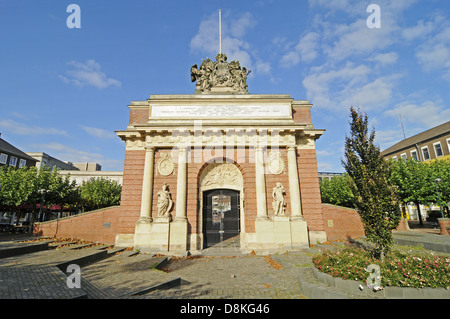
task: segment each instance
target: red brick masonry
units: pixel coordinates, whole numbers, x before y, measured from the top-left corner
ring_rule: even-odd
[[[122,233],[120,225],[125,217],[121,213],[121,206],[115,206],[107,208],[85,213],[70,217],[60,219],[57,221],[51,221],[37,224],[34,231],[37,236],[59,237],[81,239],[109,244],[114,244],[116,235]],[[322,208],[324,219],[323,224],[329,240],[353,238],[364,235],[364,230],[359,216],[355,210],[348,208],[336,206],[328,204],[322,204]]]
[[[322,204],[322,209],[324,220],[324,225],[328,240],[334,240],[351,238],[355,238],[360,236],[364,236],[364,229],[359,215],[356,210],[344,207],[327,204]]]
[[[42,236],[66,238],[82,239],[88,241],[98,242],[108,244],[115,244],[115,238],[116,234],[120,233],[119,228],[121,217],[121,210],[119,205],[107,208],[101,209],[81,214],[52,221],[40,223],[35,225],[34,232],[35,236]]]

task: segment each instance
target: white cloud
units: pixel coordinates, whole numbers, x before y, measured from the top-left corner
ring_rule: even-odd
[[[319,34],[315,32],[308,32],[301,38],[295,48],[287,53],[283,56],[280,62],[281,66],[287,68],[291,67],[297,64],[301,61],[306,62],[310,62],[314,60],[318,55],[317,50],[318,48]]]
[[[369,61],[374,61],[379,63],[382,65],[386,65],[396,63],[398,59],[398,53],[394,52],[390,52],[388,53],[384,53],[378,54],[374,56],[369,58]]]
[[[395,42],[395,32],[398,27],[387,17],[382,20],[383,26],[378,29],[375,28],[371,29],[367,27],[366,19],[359,19],[350,24],[330,25],[325,31],[324,36],[331,45],[324,46],[324,51],[329,58],[338,61],[344,60],[350,57],[364,55],[372,54],[377,51],[384,49]]]
[[[270,69],[270,64],[257,58],[249,43],[243,39],[245,34],[256,25],[256,21],[250,12],[241,14],[238,18],[228,18],[228,16],[223,16],[222,23],[222,52],[227,55],[228,61],[236,60],[240,61],[241,66],[251,69],[255,68],[255,73],[267,73]],[[196,34],[191,40],[190,44],[190,48],[192,52],[205,54],[213,60],[219,52],[219,26],[217,13],[213,13],[207,18],[202,21]]]
[[[96,137],[102,139],[108,139],[117,138],[116,134],[114,132],[106,130],[99,128],[84,126],[82,126],[83,130],[93,137]]]
[[[328,64],[311,68],[310,73],[303,79],[303,85],[306,90],[308,99],[314,104],[324,108],[340,111],[341,110],[347,110],[351,106],[360,107],[367,110],[374,109],[382,109],[386,107],[392,96],[392,92],[396,81],[399,75],[383,76],[376,76],[371,68],[363,64],[357,65],[351,62],[347,62],[343,67],[333,67]]]
[[[430,21],[426,22],[422,21],[424,20],[419,20],[416,26],[404,29],[402,33],[403,38],[408,41],[414,40],[418,38],[422,38],[428,35],[434,28],[433,22]]]
[[[321,162],[318,162],[318,171],[321,172],[331,172],[335,171],[335,168],[333,164]]]
[[[68,84],[72,84],[78,86],[93,86],[99,89],[104,89],[111,86],[121,87],[121,82],[115,79],[109,77],[104,73],[101,70],[100,64],[93,60],[88,60],[86,63],[71,61],[67,64],[71,66],[71,70],[66,71],[67,76],[59,75],[60,79]]]
[[[426,129],[439,125],[447,121],[450,117],[450,108],[447,108],[432,101],[426,101],[421,104],[419,104],[408,102],[404,102],[397,105],[392,109],[385,112],[385,115],[398,118],[399,114],[401,114],[403,121],[423,126],[425,130]]]
[[[68,136],[66,131],[54,128],[48,127],[33,126],[25,124],[9,119],[0,119],[0,127],[3,131],[7,131],[15,134],[24,135],[61,135]]]

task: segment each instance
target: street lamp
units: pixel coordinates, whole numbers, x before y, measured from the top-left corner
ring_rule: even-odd
[[[443,179],[437,178],[433,181],[435,182],[435,186],[438,197],[438,205],[439,205],[442,218],[444,218],[443,210],[442,207],[440,197],[440,193],[439,193],[437,185],[441,183]]]

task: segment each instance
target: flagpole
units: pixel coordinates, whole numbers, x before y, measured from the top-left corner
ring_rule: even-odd
[[[222,34],[221,29],[221,9],[219,9],[219,51],[221,55],[222,53],[222,43],[221,43],[222,41],[221,36],[222,38],[221,32]]]

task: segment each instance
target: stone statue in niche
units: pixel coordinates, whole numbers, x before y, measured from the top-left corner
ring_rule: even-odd
[[[273,195],[273,200],[272,204],[274,212],[274,216],[286,216],[285,213],[286,202],[284,198],[285,192],[284,188],[281,183],[277,182],[275,187],[273,188],[272,197]]]
[[[169,211],[171,210],[173,203],[170,192],[168,191],[168,187],[166,183],[164,183],[162,187],[162,190],[158,192],[157,209],[158,207],[158,217],[169,217]]]

